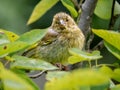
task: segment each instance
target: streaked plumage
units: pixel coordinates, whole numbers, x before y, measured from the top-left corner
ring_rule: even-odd
[[[74,21],[68,14],[61,12],[57,14],[56,14],[53,19],[52,25],[50,26],[46,35],[40,40],[38,45],[34,48],[30,50],[26,53],[26,56],[31,57],[40,58],[45,60],[49,62],[55,63],[59,62],[63,62],[63,61],[67,60],[70,55],[68,49],[71,48],[77,48],[82,49],[84,45],[84,42],[85,38],[82,32],[78,27]]]

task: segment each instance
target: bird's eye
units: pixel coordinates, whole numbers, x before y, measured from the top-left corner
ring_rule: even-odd
[[[60,24],[60,23],[57,19],[56,24]]]
[[[67,18],[66,21],[69,21]]]

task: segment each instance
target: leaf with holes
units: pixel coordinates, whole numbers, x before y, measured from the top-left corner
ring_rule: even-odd
[[[5,34],[5,33],[0,31],[0,45],[7,43],[10,43],[10,41],[6,35]]]
[[[9,43],[1,45],[0,46],[0,56],[5,55],[6,53],[6,55],[20,50],[23,49],[28,46],[28,44],[24,42],[20,41],[17,41]]]
[[[13,42],[20,37],[16,34],[12,32],[2,29],[0,29],[0,32],[4,33],[11,42]]]

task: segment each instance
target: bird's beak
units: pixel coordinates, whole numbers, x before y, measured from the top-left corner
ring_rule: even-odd
[[[60,23],[62,26],[65,26],[65,23],[61,18]]]

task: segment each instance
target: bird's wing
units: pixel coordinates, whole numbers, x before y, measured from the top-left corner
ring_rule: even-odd
[[[58,33],[57,33],[53,30],[52,29],[48,30],[48,33],[39,41],[38,45],[43,46],[45,46],[52,43],[53,42],[57,39]]]
[[[37,53],[34,53],[37,51],[39,47],[48,45],[55,41],[56,40],[57,40],[58,33],[54,32],[54,30],[52,31],[51,29],[49,30],[48,31],[44,37],[39,41],[38,41],[37,45],[33,48],[29,49],[22,54],[24,56],[32,57],[33,56]]]

